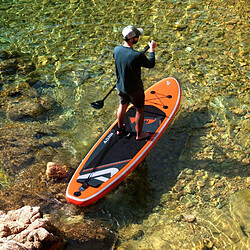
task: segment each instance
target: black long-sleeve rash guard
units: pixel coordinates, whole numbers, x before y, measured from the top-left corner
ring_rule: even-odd
[[[140,52],[136,51],[132,48],[121,46],[117,46],[114,49],[113,57],[114,55],[115,62],[117,81],[116,85],[118,90],[124,93],[128,94],[136,92],[143,89],[143,83],[141,79],[141,67],[149,68],[153,68],[155,65],[155,53],[150,51],[148,59],[144,54]]]

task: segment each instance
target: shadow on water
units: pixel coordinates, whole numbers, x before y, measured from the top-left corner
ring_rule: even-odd
[[[208,142],[204,143],[204,137],[217,127],[217,125],[211,112],[205,104],[204,106],[189,112],[180,112],[177,118],[173,121],[171,126],[167,129],[162,137],[151,151],[142,164],[141,164],[115,189],[95,204],[86,208],[82,208],[86,218],[95,218],[112,225],[113,229],[119,229],[129,224],[136,223],[141,223],[159,206],[163,205],[161,199],[164,194],[171,192],[178,180],[178,176],[184,169],[188,168],[194,171],[198,170],[207,171],[213,176],[218,175],[232,178],[238,176],[249,176],[249,169],[240,162],[228,156],[228,149],[214,143],[208,146]],[[193,157],[203,153],[203,158]],[[213,156],[209,154],[209,150],[213,152]]]

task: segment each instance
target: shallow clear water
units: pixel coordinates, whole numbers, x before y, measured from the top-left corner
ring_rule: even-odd
[[[177,176],[186,168],[196,171],[207,171],[211,178],[218,175],[226,178],[227,182],[233,187],[237,176],[242,184],[239,189],[249,188],[249,97],[249,57],[247,1],[160,1],[121,1],[77,0],[11,1],[3,0],[0,4],[0,42],[1,104],[0,108],[1,136],[0,181],[2,186],[0,209],[10,209],[25,205],[40,205],[53,219],[58,217],[52,210],[60,211],[60,223],[65,225],[65,231],[70,231],[74,226],[67,222],[69,215],[88,222],[94,219],[95,223],[106,223],[108,228],[119,230],[141,222],[147,229],[153,227],[155,240],[157,236],[157,229],[150,224],[150,216],[158,211],[159,220],[167,221],[160,213],[163,206],[166,211],[175,211],[173,207],[166,205],[169,196],[173,194],[178,183]],[[172,76],[178,79],[182,88],[182,105],[176,118],[141,166],[118,187],[98,203],[89,208],[77,209],[64,203],[63,196],[68,181],[56,183],[44,179],[47,161],[55,161],[74,170],[81,160],[98,138],[115,119],[118,100],[115,91],[106,99],[104,108],[96,111],[90,106],[90,102],[102,99],[115,82],[112,52],[116,45],[122,43],[121,29],[128,24],[133,24],[144,29],[144,35],[135,49],[142,50],[153,37],[157,43],[156,57],[157,61],[156,68],[142,71],[145,89],[164,77]],[[32,106],[28,100],[32,100],[46,108],[46,114],[34,107],[26,114],[20,113],[20,107]],[[25,190],[26,194],[20,199],[11,195],[6,199],[6,193],[21,193]],[[143,237],[138,237],[138,247],[147,247]],[[179,200],[174,208],[178,210],[181,206]],[[220,194],[222,199],[227,199],[227,194]],[[200,199],[204,198],[204,193],[200,191]],[[13,179],[17,187],[11,186]]]

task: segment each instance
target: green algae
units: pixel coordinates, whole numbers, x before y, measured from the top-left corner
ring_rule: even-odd
[[[1,166],[0,171],[0,188],[2,188],[8,185],[9,185],[10,181],[10,178],[6,172],[6,170],[5,172],[2,168],[2,164],[0,162],[0,168]]]

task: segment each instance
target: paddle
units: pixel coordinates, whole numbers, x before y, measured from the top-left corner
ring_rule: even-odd
[[[110,95],[112,91],[116,88],[116,83],[112,88],[106,95],[102,100],[99,100],[91,103],[91,106],[96,109],[99,109],[103,108],[105,99]],[[147,45],[143,51],[142,53],[145,54],[148,49],[149,49],[149,45]]]

